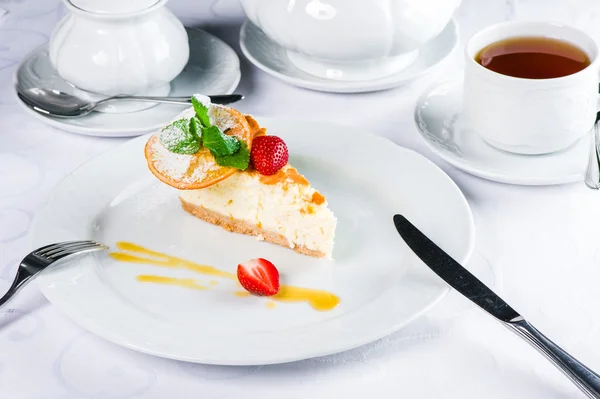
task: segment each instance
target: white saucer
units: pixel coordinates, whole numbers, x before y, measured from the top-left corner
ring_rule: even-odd
[[[52,88],[73,94],[77,89],[61,78],[56,72],[49,59],[48,52],[48,45],[44,44],[27,55],[18,67],[15,77],[15,97],[27,112],[36,118],[56,128],[85,135],[119,137],[135,136],[156,130],[168,122],[184,109],[185,105],[160,104],[142,111],[127,113],[112,113],[94,112],[81,118],[65,119],[57,118],[41,114],[29,108],[16,96],[16,87],[25,89],[35,87]],[[190,46],[190,59],[183,71],[171,83],[170,96],[187,96],[195,93],[208,94],[230,94],[236,89],[241,77],[239,59],[234,50],[221,40],[204,31],[196,29],[187,29]]]
[[[463,103],[462,92],[463,94],[462,78],[457,78],[437,84],[424,92],[417,102],[415,117],[421,136],[432,151],[449,163],[471,174],[487,179],[505,183],[525,185],[545,185],[571,183],[583,180],[590,149],[590,135],[585,136],[569,148],[555,153],[543,155],[521,155],[505,152],[489,145],[478,135],[466,126],[461,115]]]
[[[267,73],[293,85],[314,90],[331,92],[346,93],[367,92],[387,89],[402,85],[424,74],[440,63],[450,55],[457,46],[458,42],[458,27],[455,21],[451,20],[444,30],[436,37],[421,48],[417,58],[411,66],[393,75],[378,79],[359,81],[348,81],[330,80],[314,76],[301,70],[294,66],[288,57],[286,50],[267,37],[260,29],[249,21],[245,21],[241,29],[240,38],[241,49],[245,56],[256,66]]]

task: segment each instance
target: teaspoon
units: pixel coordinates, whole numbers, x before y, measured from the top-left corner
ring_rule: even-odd
[[[119,95],[92,102],[84,100],[78,97],[53,89],[32,88],[24,90],[19,90],[18,93],[19,98],[30,107],[38,112],[56,117],[67,118],[81,117],[90,113],[98,106],[107,102],[117,100],[133,101],[156,102],[176,104],[191,104],[191,97],[166,97],[144,96],[135,96]],[[216,95],[208,96],[214,104],[227,104],[236,102],[244,98],[241,94],[229,94],[227,95]]]

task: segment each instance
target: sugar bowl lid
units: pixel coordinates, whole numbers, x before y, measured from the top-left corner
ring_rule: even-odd
[[[134,13],[143,11],[153,6],[162,1],[163,0],[67,0],[71,5],[80,10],[92,13],[110,15],[114,15]]]

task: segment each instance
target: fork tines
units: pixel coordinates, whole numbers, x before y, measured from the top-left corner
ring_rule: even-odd
[[[84,240],[82,241],[71,241],[53,244],[42,247],[35,252],[35,255],[51,259],[56,259],[64,256],[81,252],[89,249],[100,248],[109,249],[106,245],[90,240]]]

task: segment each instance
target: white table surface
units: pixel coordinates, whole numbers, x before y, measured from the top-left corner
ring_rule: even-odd
[[[29,284],[8,308],[0,309],[0,397],[9,399],[154,398],[356,398],[574,398],[583,397],[566,379],[529,346],[454,292],[427,314],[403,330],[374,343],[337,355],[287,364],[258,367],[219,367],[189,364],[139,354],[110,344],[82,330],[49,304],[34,284]],[[460,50],[435,72],[407,86],[379,93],[340,95],[310,91],[285,84],[253,67],[241,54],[237,40],[243,15],[237,0],[171,0],[170,7],[187,26],[200,26],[227,41],[241,57],[243,77],[238,90],[248,98],[238,106],[244,112],[270,116],[303,114],[334,121],[354,117],[367,124],[368,128],[432,159],[454,179],[468,199],[476,219],[476,250],[467,266],[500,293],[541,330],[596,370],[600,370],[600,230],[600,195],[579,184],[548,187],[520,187],[486,181],[461,172],[435,157],[419,139],[412,119],[416,97],[433,82],[461,68]],[[0,292],[7,288],[20,259],[29,251],[27,236],[31,220],[52,189],[68,172],[97,154],[126,140],[86,137],[53,129],[29,117],[17,106],[11,87],[16,65],[26,53],[46,40],[65,10],[59,0],[0,0],[0,6],[10,12],[0,19]],[[600,39],[600,3],[594,0],[465,0],[457,13],[463,42],[475,31],[491,23],[507,19],[550,19],[572,24]],[[69,157],[57,155],[67,148]]]

